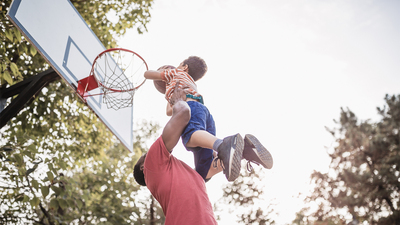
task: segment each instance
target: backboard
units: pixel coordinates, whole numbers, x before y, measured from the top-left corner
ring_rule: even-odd
[[[89,76],[93,61],[99,53],[106,49],[77,11],[69,0],[14,0],[11,5],[7,15],[15,25],[46,60],[57,73],[76,91],[78,86],[78,81]],[[124,145],[129,151],[133,152],[133,107],[122,108],[118,110],[108,108],[102,102],[102,95],[95,95],[102,91],[98,88],[89,92],[91,96],[86,99],[87,105]]]

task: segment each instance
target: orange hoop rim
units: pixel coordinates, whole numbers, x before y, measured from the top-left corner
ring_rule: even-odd
[[[109,52],[116,51],[124,51],[129,52],[137,56],[144,62],[146,69],[147,70],[148,70],[148,66],[147,63],[142,56],[141,56],[137,53],[131,50],[123,48],[110,48],[100,53],[93,61],[91,70],[90,75],[94,77],[96,81],[101,87],[113,92],[129,92],[137,90],[140,87],[145,83],[146,79],[145,79],[137,86],[131,89],[125,90],[120,90],[111,88],[105,85],[99,80],[95,74],[94,69],[95,71],[95,66],[97,59],[101,57],[103,55]]]

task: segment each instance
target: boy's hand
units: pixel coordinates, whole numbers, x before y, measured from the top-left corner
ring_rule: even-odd
[[[175,86],[174,91],[172,95],[170,100],[170,104],[173,105],[177,102],[180,101],[186,101],[186,93],[184,89],[183,89],[179,86],[180,82],[181,81],[177,81],[176,85]]]

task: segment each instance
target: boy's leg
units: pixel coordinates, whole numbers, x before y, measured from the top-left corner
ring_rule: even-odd
[[[228,181],[233,181],[239,176],[240,172],[241,164],[240,162],[243,156],[244,142],[243,138],[238,134],[224,138],[223,140],[217,138],[213,135],[207,132],[208,131],[199,130],[194,132],[188,143],[197,147],[202,147],[206,148],[213,149],[218,153],[218,160],[214,158],[218,163],[216,169],[212,163],[207,173],[206,179],[208,179],[220,172],[223,171]],[[195,161],[197,157],[197,154],[195,154]],[[220,161],[222,161],[222,168],[220,162]]]
[[[187,150],[192,152],[194,156],[195,170],[206,180],[208,173],[214,159],[213,154],[213,144],[217,138],[215,137],[216,131],[214,125],[210,126],[207,119],[211,116],[208,110],[205,106],[200,103],[193,101],[187,101],[191,111],[191,116],[190,121],[182,134],[182,141]]]
[[[199,113],[199,109],[192,109],[195,115],[191,119],[196,120],[197,130],[192,133],[188,141],[185,146],[190,150],[192,149],[195,159],[196,169],[203,177],[206,181],[210,180],[213,176],[217,174],[223,170],[220,163],[220,160],[217,160],[217,152],[212,150],[215,147],[214,144],[218,139],[222,144],[222,141],[215,136],[216,132],[215,123],[210,113],[205,108],[201,107],[203,111],[200,111],[200,116],[195,112]],[[210,151],[212,152],[211,157],[208,157],[210,162],[208,167],[206,169],[207,164],[204,160],[202,164],[200,159],[209,156]],[[200,149],[196,150],[193,149]],[[216,163],[216,165],[213,164]]]
[[[228,181],[233,181],[240,175],[240,162],[242,158],[244,145],[242,137],[238,134],[223,139],[218,139],[215,135],[215,131],[214,120],[206,107],[198,102],[187,102],[191,109],[191,117],[188,125],[182,135],[182,141],[187,149],[200,147],[208,150],[213,149],[218,152],[218,158],[222,161],[223,170]],[[195,157],[195,164],[201,157]],[[211,165],[212,156],[206,159],[211,160],[208,165]],[[196,171],[205,169],[197,168],[196,166]],[[207,170],[212,167],[207,166]]]
[[[218,138],[208,132],[204,130],[196,130],[191,136],[189,140],[186,145],[188,147],[192,147],[190,148],[196,147],[200,147],[204,148],[213,149],[213,146],[216,140],[218,140]]]
[[[223,139],[219,139],[214,135],[216,134],[214,121],[207,109],[201,110],[192,108],[193,106],[190,107],[192,112],[191,121],[197,121],[195,122],[190,122],[187,128],[188,130],[192,126],[197,127],[183,136],[184,145],[188,148],[198,147],[215,150],[218,154],[218,161],[222,160],[222,167],[225,175],[228,181],[234,181],[239,176],[241,167],[240,162],[242,158],[244,145],[242,137],[238,134]],[[211,165],[208,169],[210,173],[209,175],[214,175],[221,170],[215,170]],[[202,108],[201,104],[196,106]],[[195,161],[197,160],[195,155]]]

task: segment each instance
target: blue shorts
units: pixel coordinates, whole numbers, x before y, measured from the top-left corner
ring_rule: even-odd
[[[192,148],[186,147],[186,145],[194,132],[200,130],[204,130],[215,136],[216,134],[215,122],[207,107],[200,103],[195,101],[187,101],[188,104],[191,110],[191,117],[189,122],[182,134],[182,141],[184,145],[188,151],[192,151],[194,155],[195,170],[205,179],[208,173],[210,167],[213,160],[213,150],[205,148],[198,147]]]

